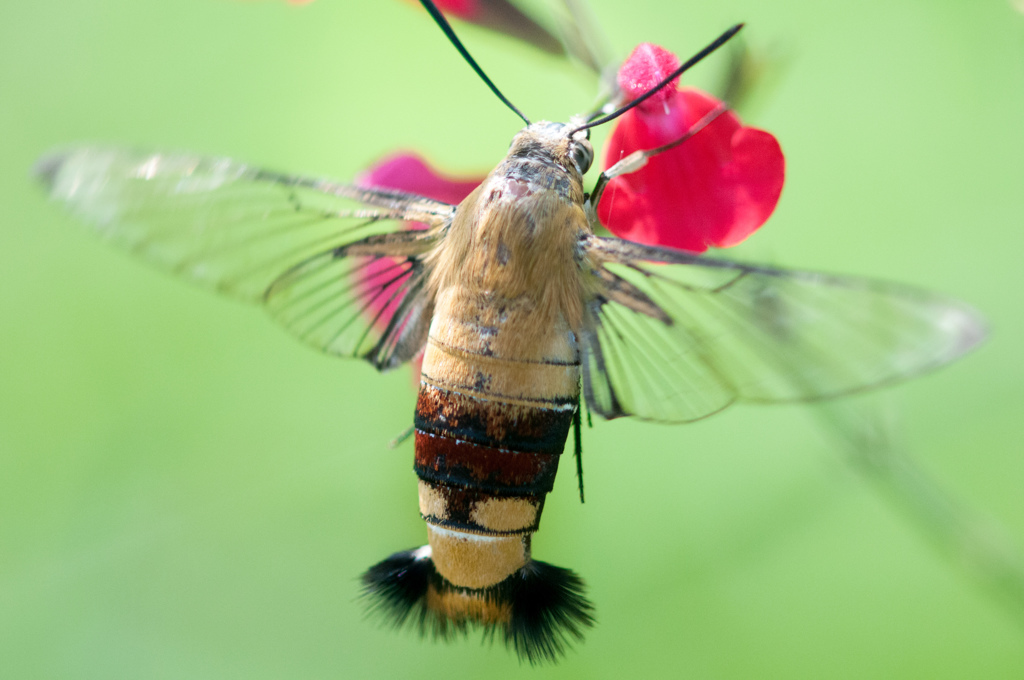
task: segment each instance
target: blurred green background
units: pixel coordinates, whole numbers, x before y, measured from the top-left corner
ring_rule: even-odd
[[[582,573],[598,608],[599,624],[559,666],[531,669],[497,646],[433,644],[365,621],[356,578],[368,565],[426,538],[417,510],[411,444],[392,451],[384,445],[410,423],[414,396],[408,371],[379,377],[366,365],[334,361],[307,350],[252,309],[207,295],[104,247],[42,196],[27,174],[34,159],[49,148],[85,140],[229,155],[282,170],[349,178],[388,151],[413,147],[452,172],[486,171],[501,158],[518,122],[491,97],[419,10],[393,0],[321,0],[307,7],[211,0],[142,3],[125,0],[6,1],[0,9],[0,676],[7,678],[369,678],[375,677],[1024,678],[1024,625],[997,602],[1007,593],[978,588],[970,571],[946,559],[891,498],[864,479],[802,407],[742,407],[685,428],[603,421],[584,433],[587,503],[579,505],[570,461],[565,461],[534,546],[537,557]],[[654,41],[687,56],[736,20],[748,21],[747,42],[783,54],[788,67],[759,101],[751,122],[776,132],[788,157],[788,182],[776,214],[747,250],[778,264],[883,277],[953,294],[977,306],[991,322],[991,341],[961,362],[877,397],[907,450],[962,504],[1019,545],[1024,533],[1024,19],[1007,0],[870,0],[854,3],[795,0],[592,0],[597,15],[623,57],[639,41]],[[465,25],[464,39],[496,82],[532,118],[564,119],[590,105],[593,86],[582,71]],[[726,58],[703,64],[688,82],[714,84]]]

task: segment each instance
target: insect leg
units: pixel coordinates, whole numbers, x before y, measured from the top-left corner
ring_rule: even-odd
[[[398,435],[388,443],[388,449],[395,449],[411,437],[415,430],[415,425],[412,425]]]
[[[580,397],[573,417],[574,445],[574,452],[580,500],[584,504],[583,466],[582,468],[582,442],[581,438],[582,422],[582,397]]]

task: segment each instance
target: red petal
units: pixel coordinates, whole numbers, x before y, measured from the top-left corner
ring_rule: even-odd
[[[650,158],[645,168],[611,180],[598,208],[599,218],[614,234],[633,240],[703,253],[709,246],[724,247],[739,244],[765,222],[776,206],[784,180],[784,158],[775,137],[759,129],[743,127],[736,115],[728,111],[681,145]],[[631,152],[658,147],[678,139],[705,115],[721,104],[715,98],[691,88],[675,92],[655,108],[639,107],[624,114],[608,141],[605,156],[605,168]]]

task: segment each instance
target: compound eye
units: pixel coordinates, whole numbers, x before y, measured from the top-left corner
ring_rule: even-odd
[[[593,148],[587,140],[574,142],[570,152],[571,159],[574,164],[581,175],[585,174],[589,169],[593,161]]]

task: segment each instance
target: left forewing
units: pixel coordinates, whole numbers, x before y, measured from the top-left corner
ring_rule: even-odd
[[[949,362],[966,352],[984,337],[984,325],[974,310],[950,298],[893,283],[740,264],[614,239],[589,237],[585,244],[589,297],[582,336],[584,389],[591,408],[606,417],[632,415],[663,422],[686,422],[709,415],[736,401],[763,402],[807,401],[838,396],[904,379]]]
[[[273,172],[227,159],[179,153],[148,153],[110,147],[84,147],[46,156],[36,165],[36,174],[53,199],[59,200],[103,237],[172,273],[230,296],[264,304],[289,330],[319,349],[333,354],[366,358],[383,370],[411,358],[422,343],[433,302],[423,285],[424,256],[440,241],[456,210],[453,206],[397,191],[375,189]],[[423,222],[426,231],[401,231],[401,222]]]

